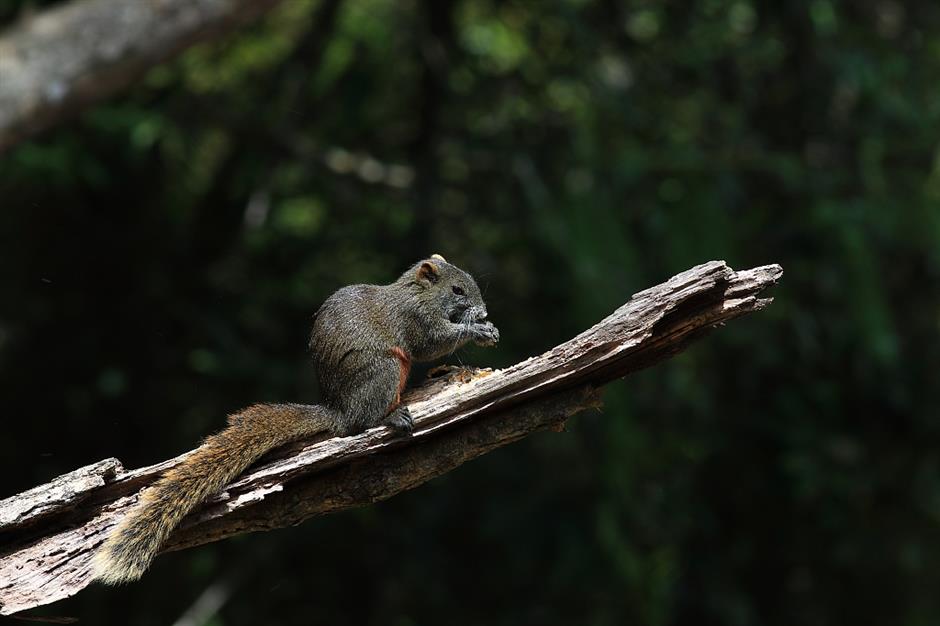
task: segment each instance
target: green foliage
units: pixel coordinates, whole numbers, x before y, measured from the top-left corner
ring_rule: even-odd
[[[261,23],[153,69],[134,89],[13,150],[0,161],[0,279],[0,391],[12,436],[0,439],[0,453],[20,472],[4,472],[4,495],[109,455],[133,467],[179,453],[222,424],[222,415],[254,401],[316,399],[304,351],[309,316],[328,293],[345,283],[387,281],[420,255],[439,252],[478,275],[504,340],[497,351],[466,351],[464,362],[502,366],[543,350],[592,324],[635,292],[699,262],[722,257],[738,268],[780,261],[786,273],[769,310],[729,326],[677,358],[610,387],[604,412],[573,418],[567,434],[534,436],[383,504],[263,536],[251,536],[161,558],[141,584],[121,590],[90,589],[60,608],[90,623],[169,624],[213,581],[224,577],[237,591],[212,623],[457,624],[929,624],[940,620],[940,471],[937,372],[940,368],[940,153],[939,148],[940,8],[933,2],[759,2],[427,1],[349,0],[332,19],[323,2],[290,0]]]

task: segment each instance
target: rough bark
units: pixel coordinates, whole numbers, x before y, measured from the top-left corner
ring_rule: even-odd
[[[410,392],[405,398],[416,420],[414,436],[402,439],[383,426],[355,436],[300,443],[275,452],[191,514],[169,540],[166,550],[182,549],[241,533],[295,525],[310,517],[385,499],[422,483],[484,453],[542,429],[560,429],[571,414],[599,404],[599,386],[675,354],[717,325],[764,307],[772,301],[758,295],[777,281],[783,272],[776,264],[735,272],[722,261],[714,261],[690,269],[657,286],[637,294],[607,318],[572,339],[540,355],[499,371],[457,369]],[[137,501],[138,493],[183,456],[149,467],[125,472],[116,459],[107,459],[0,502],[0,614],[9,614],[71,596],[89,584],[89,557],[124,513]]]
[[[276,5],[281,0],[84,0],[70,2],[27,19],[0,36],[0,153],[16,143],[89,104],[107,97],[132,82],[149,68],[171,57],[195,43],[214,37],[255,19]]]

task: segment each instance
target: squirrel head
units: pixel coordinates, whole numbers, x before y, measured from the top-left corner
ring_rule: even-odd
[[[455,323],[468,323],[481,321],[487,318],[487,310],[478,286],[473,278],[467,273],[454,265],[449,263],[440,254],[434,254],[428,259],[416,263],[400,279],[413,285],[417,291],[417,297],[422,301],[432,314],[439,314]]]

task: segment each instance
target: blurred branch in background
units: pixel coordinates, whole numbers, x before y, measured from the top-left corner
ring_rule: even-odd
[[[145,71],[196,43],[216,37],[257,18],[278,4],[281,0],[162,0],[155,2],[132,0],[87,0],[67,4],[28,18],[0,36],[0,152],[65,117],[130,85]]]
[[[206,589],[178,620],[172,626],[201,626],[208,623],[210,619],[214,617],[231,596],[232,590],[230,585],[222,581],[216,581]]]
[[[329,515],[303,527],[215,543],[159,560],[144,582],[118,591],[94,586],[53,608],[90,624],[172,625],[216,579],[238,582],[216,621],[231,626],[309,623],[313,601],[317,621],[337,626],[372,624],[675,626],[710,624],[940,624],[940,384],[940,289],[940,115],[940,4],[936,0],[623,2],[604,0],[354,0],[286,0],[253,23],[198,44],[140,75],[135,83],[8,149],[0,160],[0,395],[4,421],[0,497],[10,496],[111,455],[138,469],[187,451],[231,411],[256,401],[317,401],[304,340],[311,312],[340,285],[391,280],[418,255],[440,252],[473,271],[504,337],[499,350],[460,353],[467,363],[505,367],[566,341],[624,302],[624,296],[707,258],[749,268],[773,258],[789,276],[768,311],[604,392],[604,415],[588,412],[562,435],[533,436],[381,504]],[[98,4],[98,0],[0,0],[0,41],[30,27],[25,15]]]
[[[400,438],[383,426],[355,436],[295,445],[280,453],[281,457],[249,472],[192,514],[168,542],[168,550],[185,548],[248,532],[296,525],[309,517],[380,501],[421,484],[487,452],[543,429],[560,429],[567,418],[586,408],[600,406],[598,387],[675,354],[719,324],[765,307],[772,300],[758,295],[777,281],[783,272],[777,264],[736,272],[719,260],[690,269],[657,286],[634,295],[631,300],[597,325],[543,354],[496,372],[461,370],[411,391],[405,398],[417,422],[411,438]],[[106,460],[45,485],[0,502],[0,531],[7,537],[0,561],[0,613],[7,615],[76,594],[90,583],[89,557],[126,510],[136,502],[138,492],[179,461],[180,457],[148,468],[125,472],[115,459]]]

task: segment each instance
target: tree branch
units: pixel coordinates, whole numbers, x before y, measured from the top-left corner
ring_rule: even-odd
[[[45,11],[0,36],[0,153],[18,142],[91,103],[104,99],[131,83],[145,71],[196,43],[215,37],[257,18],[278,4],[279,0],[84,0]]]
[[[409,392],[405,398],[417,423],[412,437],[402,438],[383,426],[352,437],[298,443],[271,454],[190,515],[170,538],[166,550],[178,550],[242,533],[294,525],[310,517],[383,500],[444,473],[473,458],[539,430],[561,428],[570,415],[600,404],[598,387],[675,354],[717,325],[764,307],[772,301],[758,295],[777,281],[783,272],[777,264],[736,272],[719,260],[690,269],[657,286],[637,294],[606,319],[572,339],[540,355],[499,371],[457,369]],[[124,513],[136,502],[139,492],[184,457],[178,457],[150,467],[125,472],[116,459],[108,459],[60,477],[49,483],[0,502],[0,614],[6,615],[71,596],[90,584],[89,558]]]

